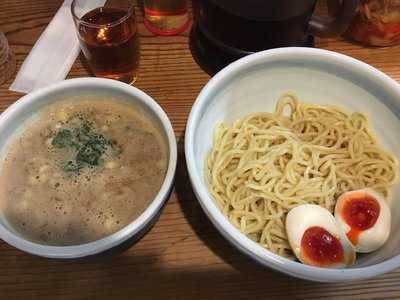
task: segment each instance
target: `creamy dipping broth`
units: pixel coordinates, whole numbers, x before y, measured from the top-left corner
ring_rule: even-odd
[[[168,164],[168,147],[166,138],[161,128],[149,115],[133,105],[110,98],[87,97],[65,100],[48,106],[39,112],[10,142],[3,156],[0,178],[0,206],[5,218],[12,228],[27,239],[47,245],[75,245],[90,242],[112,234],[129,224],[143,212],[158,193],[164,179]]]

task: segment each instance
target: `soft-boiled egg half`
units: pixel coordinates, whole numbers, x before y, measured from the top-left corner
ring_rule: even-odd
[[[391,214],[390,209],[384,198],[376,192],[370,189],[363,189],[344,193],[338,198],[335,209],[335,218],[343,228],[347,236],[354,246],[357,252],[371,252],[379,248],[385,243],[389,236],[391,224]]]
[[[305,204],[293,208],[288,214],[286,220],[286,229],[289,242],[292,249],[298,259],[303,263],[319,267],[336,268],[352,265],[355,261],[356,256],[354,248],[349,241],[338,223],[330,212],[321,206],[309,204]]]

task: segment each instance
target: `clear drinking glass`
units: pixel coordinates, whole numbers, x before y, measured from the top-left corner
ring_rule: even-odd
[[[108,0],[104,6],[95,6],[92,1],[84,0],[73,0],[71,8],[81,48],[88,63],[88,64],[95,76],[114,79],[128,83],[133,83],[137,78],[140,54],[140,45],[133,1],[127,0]]]
[[[188,13],[187,0],[144,0],[144,8],[145,16],[144,23],[147,29],[156,34],[161,35],[175,35],[186,30],[190,23],[190,18]]]
[[[2,84],[10,78],[14,73],[16,69],[16,61],[15,56],[10,48],[6,37],[3,32],[0,31],[0,84]]]

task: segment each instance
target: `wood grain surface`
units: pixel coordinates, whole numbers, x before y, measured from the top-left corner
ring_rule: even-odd
[[[84,261],[56,261],[31,256],[15,249],[0,240],[0,299],[206,299],[396,299],[400,299],[400,270],[362,282],[331,284],[313,283],[291,278],[274,272],[258,265],[240,253],[224,240],[207,219],[196,200],[190,185],[185,167],[183,145],[185,124],[193,102],[201,89],[210,78],[194,62],[188,47],[188,33],[172,37],[154,36],[143,27],[141,17],[139,17],[142,46],[140,77],[135,85],[156,99],[168,114],[172,121],[179,145],[179,160],[175,188],[159,220],[149,233],[138,243],[121,254]],[[19,66],[60,5],[62,0],[1,0],[0,5],[0,29],[5,32],[16,55]],[[317,46],[349,55],[368,63],[400,81],[400,47],[386,48],[367,48],[342,40],[317,40]],[[8,91],[11,80],[0,86],[0,111],[4,109],[19,98],[21,94]],[[82,77],[88,74],[79,58],[75,63],[68,77]]]

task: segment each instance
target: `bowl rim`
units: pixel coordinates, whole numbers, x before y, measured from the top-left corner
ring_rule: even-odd
[[[400,254],[381,262],[370,266],[345,269],[327,269],[305,265],[282,257],[264,248],[257,243],[249,239],[230,223],[221,212],[210,195],[207,187],[202,184],[201,178],[197,170],[194,148],[194,136],[205,109],[212,100],[208,95],[219,89],[241,72],[256,65],[283,59],[288,60],[305,58],[347,67],[363,73],[365,77],[378,81],[388,91],[400,96],[400,86],[396,81],[377,69],[361,61],[343,54],[327,50],[301,47],[287,47],[263,51],[245,57],[229,65],[218,73],[204,86],[193,105],[187,122],[185,138],[185,154],[188,173],[196,196],[202,208],[213,224],[222,235],[242,252],[263,265],[295,277],[320,282],[339,282],[364,279],[389,272],[400,266]]]
[[[51,258],[64,259],[80,258],[95,255],[115,247],[136,235],[139,235],[151,222],[157,215],[168,198],[173,182],[176,169],[177,159],[177,146],[174,131],[171,123],[166,113],[156,101],[148,95],[137,88],[124,83],[109,79],[99,78],[77,78],[63,81],[47,87],[38,90],[22,97],[6,109],[0,116],[0,127],[14,126],[13,131],[17,129],[19,125],[13,125],[14,116],[28,109],[32,104],[37,102],[48,94],[62,92],[66,90],[93,87],[105,88],[111,90],[119,90],[129,95],[149,109],[160,122],[168,140],[169,151],[168,168],[163,182],[158,193],[142,214],[126,226],[114,233],[101,239],[91,242],[83,244],[70,246],[53,246],[36,243],[25,239],[15,234],[0,223],[0,238],[16,248],[34,255]],[[58,102],[58,98],[48,103]],[[60,100],[64,99],[60,96]]]

